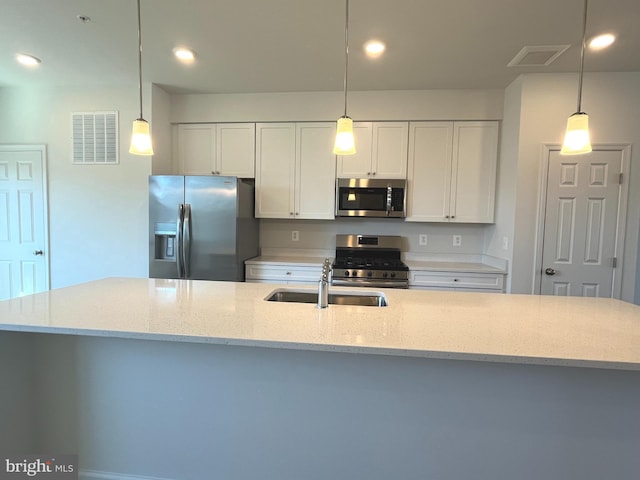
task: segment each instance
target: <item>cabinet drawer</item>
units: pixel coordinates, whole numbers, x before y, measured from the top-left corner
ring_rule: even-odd
[[[459,289],[482,289],[503,290],[504,275],[500,274],[484,273],[459,273],[445,272],[413,271],[410,274],[410,286],[427,287],[436,287],[440,288],[445,287]]]
[[[315,282],[319,281],[321,275],[322,269],[321,265],[315,266],[302,266],[280,265],[246,265],[246,280],[266,280],[284,282]]]

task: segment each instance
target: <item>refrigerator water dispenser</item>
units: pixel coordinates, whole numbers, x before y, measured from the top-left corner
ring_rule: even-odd
[[[156,223],[154,231],[155,235],[155,260],[165,260],[176,261],[176,242],[177,228],[175,223]]]

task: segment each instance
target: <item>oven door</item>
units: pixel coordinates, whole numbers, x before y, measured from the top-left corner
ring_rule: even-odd
[[[336,187],[336,216],[357,217],[406,217],[405,200],[406,182],[402,180],[356,179],[338,179]]]

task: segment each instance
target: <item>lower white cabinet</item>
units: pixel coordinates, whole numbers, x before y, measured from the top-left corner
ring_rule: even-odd
[[[409,286],[411,288],[437,290],[452,290],[502,293],[504,290],[504,274],[500,273],[475,273],[453,272],[441,272],[422,270],[410,271]]]
[[[301,284],[317,284],[321,277],[322,267],[320,264],[316,266],[288,264],[245,264],[245,279],[247,282],[268,283]]]

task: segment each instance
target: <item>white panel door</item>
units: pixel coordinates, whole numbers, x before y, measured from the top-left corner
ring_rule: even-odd
[[[408,212],[407,221],[428,222],[448,222],[449,210],[451,175],[451,153],[453,134],[453,122],[411,122],[409,140],[408,183]]]
[[[335,219],[335,181],[336,157],[333,153],[333,144],[336,132],[335,123],[326,123],[298,123],[296,129],[296,145],[297,151],[296,174],[296,206],[295,217],[303,219]]]
[[[614,263],[619,198],[621,189],[619,180],[622,167],[622,151],[600,151],[595,151],[589,154],[570,156],[561,156],[558,151],[550,151],[542,260],[541,294],[571,296],[612,297],[613,291]]]
[[[453,162],[451,196],[450,221],[464,223],[491,223],[494,219],[495,189],[497,160],[498,128],[498,122],[454,122],[453,151]]]
[[[187,175],[201,175],[214,174],[216,171],[215,159],[216,151],[216,124],[184,124],[178,126],[178,144],[179,152],[178,161],[180,174]]]
[[[255,166],[255,124],[251,123],[239,123],[235,124],[218,124],[216,127],[216,168],[217,174],[228,176],[236,176],[240,178],[254,178]]]
[[[372,173],[372,122],[354,122],[354,135],[356,150],[356,155],[338,156],[337,163],[337,178],[369,178]]]
[[[294,218],[295,161],[296,157],[296,125],[292,123],[258,123],[256,127],[256,217],[261,218]]]
[[[374,122],[373,127],[372,156],[372,174],[375,178],[392,179],[406,179],[407,173],[408,122]]]
[[[47,219],[46,190],[45,146],[0,146],[0,300],[41,292],[49,288]]]

